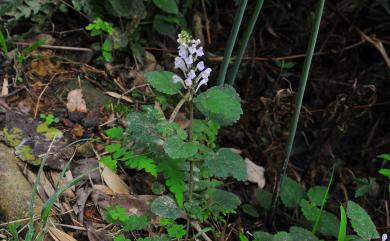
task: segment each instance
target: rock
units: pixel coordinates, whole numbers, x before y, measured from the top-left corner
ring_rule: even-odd
[[[81,87],[83,94],[84,99],[88,110],[92,110],[105,105],[111,101],[111,98],[103,93],[104,92],[100,91],[93,86],[90,82],[85,80],[81,80],[80,83],[76,80],[75,80],[68,83],[67,87],[69,90],[80,89],[80,86]]]

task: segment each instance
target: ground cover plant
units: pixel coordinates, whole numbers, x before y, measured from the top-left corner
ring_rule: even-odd
[[[122,241],[191,240],[290,241],[311,240],[387,240],[390,227],[388,201],[390,191],[388,162],[389,158],[388,97],[389,58],[387,53],[389,8],[385,1],[339,1],[309,0],[301,2],[250,0],[224,2],[204,0],[115,0],[103,1],[53,0],[37,1],[22,0],[0,2],[0,186],[0,237],[6,240],[107,240]]]

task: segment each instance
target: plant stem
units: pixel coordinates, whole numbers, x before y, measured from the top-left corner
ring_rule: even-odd
[[[265,0],[257,0],[253,15],[251,17],[248,25],[241,40],[241,44],[238,52],[236,61],[234,65],[231,73],[229,76],[228,83],[229,85],[233,85],[239,69],[240,65],[248,44],[250,37],[252,33],[257,20],[262,8],[264,1]]]
[[[191,209],[192,204],[193,184],[193,161],[191,160],[189,160],[189,169],[190,167],[189,174],[188,188],[189,192],[189,206]],[[189,142],[191,142],[193,138],[192,127],[193,118],[194,114],[194,106],[192,98],[193,94],[191,90],[190,95],[190,101],[189,99],[190,111],[189,129],[188,138]],[[189,236],[190,227],[191,219],[189,215],[187,215],[187,219],[186,236],[185,240],[187,241]]]
[[[241,0],[238,12],[236,14],[232,30],[230,33],[227,45],[227,47],[224,54],[224,58],[219,71],[218,76],[218,85],[223,85],[225,81],[227,71],[231,56],[236,40],[240,27],[241,23],[245,10],[248,0]]]
[[[296,108],[295,108],[290,128],[289,135],[286,148],[286,156],[275,187],[273,194],[271,208],[268,214],[268,225],[271,225],[273,222],[274,215],[277,205],[281,184],[286,173],[293,145],[299,118],[303,98],[311,64],[314,51],[319,30],[325,0],[318,0],[318,2],[315,15],[315,19],[312,33],[310,38],[306,57],[304,62],[303,71],[300,79],[297,96],[296,103]]]

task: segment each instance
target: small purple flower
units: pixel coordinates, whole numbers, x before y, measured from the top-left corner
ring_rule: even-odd
[[[175,57],[175,67],[176,69],[180,69],[183,73],[186,73],[188,70],[186,65],[183,59],[179,57]]]
[[[205,62],[201,61],[197,64],[196,68],[197,70],[202,71],[204,70],[205,66],[204,67],[204,63]]]
[[[387,241],[388,239],[388,235],[387,234],[383,234],[381,238],[382,241]]]

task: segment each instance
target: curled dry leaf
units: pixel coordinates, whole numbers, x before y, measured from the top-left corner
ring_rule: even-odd
[[[124,182],[120,176],[115,173],[109,168],[101,164],[99,164],[100,168],[102,168],[103,169],[101,175],[104,181],[107,185],[114,193],[119,194],[128,194],[129,192],[129,186]]]
[[[68,93],[67,100],[67,108],[69,112],[87,112],[87,108],[86,103],[83,97],[81,89],[74,89]]]
[[[262,167],[257,165],[247,158],[245,158],[246,167],[247,171],[247,180],[254,183],[257,183],[258,187],[261,189],[265,186],[265,182],[264,173],[265,169]]]

